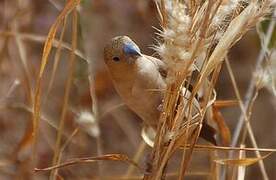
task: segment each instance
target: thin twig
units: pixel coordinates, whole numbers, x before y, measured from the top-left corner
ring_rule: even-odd
[[[25,40],[32,41],[32,42],[45,43],[47,36],[34,34],[29,33],[25,33],[19,32],[17,34],[18,38]],[[88,62],[88,60],[82,52],[78,49],[77,48],[74,52],[76,56],[78,56],[80,59],[85,61]],[[72,48],[70,44],[66,42],[61,42],[61,48],[70,51],[72,51]],[[1,33],[0,31],[0,36],[14,36],[17,35],[13,32],[6,31],[2,31]],[[52,45],[57,48],[59,43],[59,40],[55,39],[53,39],[53,43]]]
[[[147,144],[142,140],[138,149],[133,159],[134,162],[138,163],[142,156],[146,148]],[[131,176],[133,173],[135,169],[135,166],[131,165],[128,167],[125,177],[126,177],[126,178]]]
[[[24,73],[23,75],[25,79],[27,86],[27,94],[30,106],[32,106],[33,102],[33,94],[32,81],[32,77],[29,68],[30,65],[28,63],[27,56],[27,52],[24,44],[18,34],[19,34],[18,29],[18,25],[17,20],[14,20],[13,27],[13,31],[15,40],[18,50],[20,58],[21,63],[23,68],[22,68]]]
[[[272,34],[273,34],[276,21],[275,20],[271,20],[269,24],[268,28],[264,41],[264,46],[261,50],[257,59],[256,65],[255,68],[255,72],[256,72],[260,69],[263,62],[265,58],[266,51],[264,50],[268,47],[271,37],[272,39]],[[236,146],[238,142],[239,136],[240,134],[245,121],[244,120],[244,113],[240,113],[242,114],[240,116],[234,132],[232,141],[231,146]],[[255,82],[256,82],[254,78],[251,78],[245,97],[244,104],[245,110],[247,110],[249,106],[249,104],[253,96],[255,86]],[[273,16],[276,16],[276,10],[275,8]]]
[[[75,54],[73,53],[77,46],[77,21],[77,14],[76,9],[73,10],[72,36],[72,47],[73,51],[70,55],[69,65],[68,70],[69,70],[65,88],[64,100],[61,114],[59,128],[56,143],[54,156],[53,160],[53,164],[60,163],[57,161],[61,158],[59,158],[62,133],[64,129],[65,120],[67,112],[68,106],[69,97],[71,86],[73,79],[73,74],[75,67]],[[57,171],[52,171],[51,175],[51,179],[53,179],[57,173]]]
[[[130,159],[125,155],[121,154],[108,154],[104,155],[95,157],[91,157],[77,158],[69,160],[66,162],[49,167],[45,168],[35,168],[36,173],[37,172],[42,171],[49,171],[54,170],[65,167],[70,166],[77,164],[84,163],[91,163],[99,161],[120,161],[129,163],[133,165],[137,168],[142,172],[143,172],[143,169],[136,163]]]
[[[246,109],[245,108],[244,104],[242,101],[241,96],[238,89],[234,75],[232,71],[232,69],[228,60],[228,58],[225,58],[226,65],[231,79],[232,85],[233,85],[236,96],[239,102],[240,108],[243,114],[245,119],[244,120],[245,123],[249,134],[249,137],[252,143],[254,148],[257,148],[257,143],[253,132],[252,127],[249,120]],[[258,162],[264,179],[268,180],[268,176],[262,159]],[[261,156],[259,151],[257,151],[255,152],[257,157],[260,158]]]
[[[47,91],[47,96],[46,96],[47,98],[50,91],[52,88],[56,74],[59,62],[60,62],[61,52],[61,48],[63,41],[63,39],[65,32],[67,21],[67,17],[65,17],[63,21],[62,29],[61,34],[59,39],[57,48],[54,59],[53,69],[51,74],[49,83]]]
[[[210,150],[214,150],[231,151],[240,151],[242,150],[247,151],[251,151],[268,152],[276,152],[276,149],[262,148],[249,148],[233,147],[228,147],[220,146],[204,145],[195,145],[195,149]],[[190,145],[186,145],[185,149],[186,148],[190,148]],[[183,146],[182,148],[184,148]]]

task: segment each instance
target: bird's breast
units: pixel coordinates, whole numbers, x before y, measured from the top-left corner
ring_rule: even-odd
[[[112,76],[114,81],[114,85],[118,93],[129,108],[135,112],[145,123],[152,126],[156,126],[158,122],[159,117],[160,113],[158,108],[162,102],[163,92],[164,87],[165,89],[165,83],[155,65],[150,61],[142,58],[136,60],[135,65],[124,71],[124,73],[117,73]]]

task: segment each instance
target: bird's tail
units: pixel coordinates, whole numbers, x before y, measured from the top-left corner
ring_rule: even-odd
[[[213,144],[213,145],[217,145],[217,142],[215,138],[216,132],[216,130],[205,122],[203,122],[201,131],[199,136],[209,142]]]

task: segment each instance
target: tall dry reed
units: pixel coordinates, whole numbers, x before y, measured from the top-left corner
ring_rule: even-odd
[[[177,149],[184,146],[189,145],[188,149],[184,148],[181,166],[179,169],[178,180],[183,179],[189,165],[202,125],[204,119],[211,119],[205,116],[210,116],[209,112],[216,99],[216,92],[214,87],[220,74],[221,67],[230,49],[249,29],[253,27],[265,17],[269,13],[273,2],[268,0],[260,1],[234,0],[209,0],[205,1],[197,0],[175,0],[171,1],[167,0],[159,0],[157,4],[160,16],[160,23],[162,28],[158,33],[161,38],[160,42],[155,48],[169,68],[167,80],[169,84],[165,93],[163,112],[160,118],[160,122],[152,154],[152,166],[150,170],[151,174],[145,176],[145,179],[160,179],[165,177],[165,170],[168,162]],[[264,177],[266,177],[265,168],[260,158],[260,165]],[[193,90],[189,94],[187,84],[193,84]],[[254,136],[250,134],[251,141],[255,141]],[[200,103],[196,96],[200,96]],[[167,135],[170,135],[170,140],[168,141]],[[260,157],[258,151],[256,156]]]

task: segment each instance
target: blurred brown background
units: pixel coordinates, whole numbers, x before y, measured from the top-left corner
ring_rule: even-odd
[[[154,51],[150,47],[156,43],[156,31],[153,27],[160,28],[154,0],[83,0],[79,9],[79,15],[78,49],[90,60],[91,68],[80,58],[77,59],[69,103],[69,110],[67,114],[64,133],[64,143],[75,129],[79,128],[63,151],[62,161],[75,157],[84,157],[110,153],[121,153],[133,157],[138,148],[141,141],[140,134],[142,123],[127,107],[119,106],[122,102],[114,90],[103,62],[103,48],[106,42],[111,38],[118,35],[128,35],[138,44],[144,54],[153,55]],[[0,116],[0,179],[48,179],[49,172],[34,173],[30,162],[31,150],[28,140],[24,139],[25,135],[29,132],[32,119],[31,113],[32,105],[30,92],[34,91],[36,79],[41,59],[43,45],[49,29],[64,6],[65,1],[61,0],[1,0],[0,5],[0,102],[1,107]],[[63,103],[64,87],[68,69],[69,50],[62,50],[60,61],[52,88],[47,95],[47,90],[53,66],[55,49],[50,56],[43,82],[42,115],[43,117],[40,126],[37,167],[50,167],[54,149],[58,123]],[[259,147],[270,148],[276,147],[275,98],[269,91],[262,89],[253,109],[252,125]],[[260,47],[257,33],[253,29],[230,51],[230,61],[236,77],[240,91],[243,98],[248,86]],[[59,174],[65,179],[96,179],[100,173],[114,178],[125,173],[128,167],[125,163],[118,162],[105,162],[98,164],[82,164],[60,170]],[[227,70],[224,66],[217,86],[218,100],[234,99],[235,96]],[[94,122],[95,130],[91,133],[79,123],[80,114],[91,111],[93,103],[97,105],[98,121]],[[238,107],[229,107],[221,110],[230,128],[234,130],[240,111]],[[274,154],[264,160],[267,171],[271,179],[276,179],[276,156]],[[247,168],[247,179],[261,179],[261,174],[257,164]],[[70,20],[68,20],[65,33],[64,42],[70,43],[71,37]],[[151,149],[147,147],[140,161],[141,165],[145,164],[147,155]],[[91,100],[90,89],[95,89],[97,99]],[[96,83],[89,87],[88,78],[90,74]],[[204,171],[204,164],[199,162],[203,167],[196,167],[192,170]],[[208,179],[204,176],[196,176],[192,179]],[[252,147],[249,141],[247,146]]]

